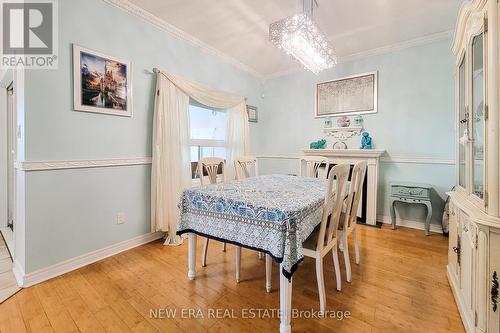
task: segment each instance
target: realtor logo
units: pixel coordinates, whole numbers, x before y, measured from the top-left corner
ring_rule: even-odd
[[[1,47],[1,51],[0,68],[10,68],[17,67],[33,69],[57,69],[57,4],[56,0],[23,1],[15,0],[0,0],[2,21],[1,26],[1,34],[2,38]]]

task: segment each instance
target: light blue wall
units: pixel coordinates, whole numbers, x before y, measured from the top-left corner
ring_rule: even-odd
[[[375,70],[379,70],[379,113],[365,117],[365,126],[372,134],[377,147],[386,149],[391,154],[409,156],[422,155],[445,159],[453,159],[453,58],[449,49],[449,40],[340,65],[335,69],[317,77],[305,72],[264,82],[208,53],[171,36],[140,19],[132,16],[100,0],[59,0],[59,69],[54,71],[35,70],[26,72],[25,124],[26,160],[104,159],[151,156],[152,103],[154,95],[154,78],[150,71],[152,67],[158,67],[209,85],[213,88],[242,94],[248,97],[248,103],[259,107],[259,123],[251,124],[252,150],[256,153],[286,153],[297,154],[312,141],[322,137],[322,120],[313,119],[315,82]],[[150,166],[127,166],[120,167],[28,172],[26,179],[26,273],[150,232]],[[133,61],[134,116],[126,118],[73,111],[73,100],[71,43]],[[381,168],[379,196],[386,197],[386,183],[391,180],[409,180],[433,183],[440,195],[453,185],[454,166],[437,165],[383,164]],[[263,162],[261,169],[265,171],[293,169],[294,165]],[[423,219],[424,211],[418,210],[405,210],[402,218]],[[386,200],[379,200],[379,215],[388,215]],[[126,224],[116,225],[117,212],[126,212]]]
[[[248,97],[248,103],[260,107],[262,84],[260,80],[212,55],[173,37],[146,22],[100,0],[59,0],[59,70],[35,70],[26,72],[25,122],[26,160],[106,159],[111,158],[150,157],[154,91],[154,77],[150,72],[154,66],[208,85],[215,89],[238,93]],[[150,166],[127,166],[123,167],[28,172],[26,180],[26,258],[25,269],[27,273],[94,250],[150,232]],[[72,58],[72,43],[132,61],[133,67],[133,117],[129,118],[73,111]],[[117,212],[126,212],[126,222],[122,225],[115,224]]]
[[[310,142],[323,138],[323,119],[314,119],[314,105],[315,83],[378,70],[379,78],[378,84],[379,94],[378,113],[364,116],[364,126],[373,138],[376,148],[385,149],[389,155],[409,157],[423,156],[438,159],[454,159],[454,58],[450,49],[451,41],[446,40],[341,64],[336,67],[317,76],[305,71],[269,80],[265,84],[265,96],[256,134],[258,138],[256,152],[272,154],[278,153],[301,154],[301,149],[307,148]],[[413,181],[431,183],[437,192],[433,201],[436,208],[433,218],[433,223],[438,223],[442,212],[444,193],[454,185],[454,165],[426,164],[428,165],[382,163],[380,169],[378,215],[389,216],[387,196],[387,185],[389,181]],[[274,172],[278,170],[296,171],[296,162],[263,161],[261,168],[264,172]],[[420,220],[425,219],[425,208],[406,209],[401,204],[398,208],[403,219]],[[359,148],[360,139],[358,136],[348,142],[349,148]],[[333,140],[329,139],[327,146],[331,147]]]

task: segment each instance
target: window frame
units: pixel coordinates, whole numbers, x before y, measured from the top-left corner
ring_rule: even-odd
[[[193,173],[193,163],[197,164],[202,157],[200,156],[200,152],[202,148],[226,148],[226,140],[208,139],[193,139],[191,136],[191,114],[189,109],[188,111],[190,116],[189,119],[189,144],[190,152],[192,147],[198,147],[198,161],[191,161],[191,172]],[[190,99],[189,104],[189,108],[193,106],[201,108],[215,112],[224,112],[227,116],[227,111],[224,109],[220,109],[207,106],[200,103],[193,99]],[[192,175],[192,181],[193,185],[198,186],[201,184],[199,178],[194,178],[195,174]],[[196,164],[196,170],[198,166]],[[227,130],[227,127],[224,129]],[[223,159],[226,160],[226,158]]]

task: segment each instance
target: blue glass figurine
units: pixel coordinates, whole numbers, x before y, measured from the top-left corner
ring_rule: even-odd
[[[362,134],[361,145],[361,149],[372,149],[372,138],[370,137],[368,132],[363,132]]]
[[[315,141],[317,142],[312,142],[310,145],[310,149],[323,149],[325,148],[326,140],[322,139],[324,140]]]

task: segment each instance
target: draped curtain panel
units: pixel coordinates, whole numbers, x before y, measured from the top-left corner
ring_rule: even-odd
[[[227,113],[226,140],[226,171],[227,179],[232,179],[234,172],[233,167],[235,159],[248,153],[249,149],[249,131],[248,116],[246,112],[246,101],[243,96],[213,90],[203,85],[166,72],[161,71],[157,76],[157,82],[154,114],[153,135],[151,192],[151,231],[166,231],[166,238],[165,245],[180,245],[183,241],[176,233],[179,215],[178,202],[182,191],[191,186],[191,175],[189,137],[189,97],[204,105],[215,108],[226,109]]]
[[[191,184],[189,143],[189,96],[177,87],[163,75],[157,75],[157,83],[153,131],[151,199],[152,209],[151,215],[152,221],[152,231],[166,231],[166,245],[180,245],[182,241],[181,237],[176,234],[178,214],[177,204],[182,191]]]

